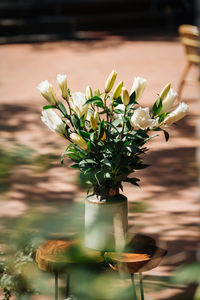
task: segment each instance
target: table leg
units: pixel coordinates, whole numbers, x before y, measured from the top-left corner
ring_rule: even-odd
[[[66,274],[66,298],[68,298],[70,293],[70,275],[68,274]]]
[[[58,273],[55,272],[55,300],[58,300]]]
[[[143,283],[143,278],[142,273],[139,273],[139,278],[140,286],[141,300],[144,300],[144,296]]]
[[[134,274],[131,274],[131,278],[133,290],[133,300],[137,300],[136,287],[134,279]]]

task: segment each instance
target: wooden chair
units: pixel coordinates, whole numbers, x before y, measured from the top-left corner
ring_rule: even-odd
[[[189,25],[180,25],[178,29],[180,37],[181,42],[185,49],[186,57],[187,61],[187,65],[186,65],[184,70],[179,84],[178,93],[179,97],[180,97],[183,87],[186,83],[192,84],[196,85],[200,87],[200,28],[195,26]],[[186,80],[186,78],[191,67],[192,66],[197,66],[199,69],[199,78],[196,80]]]

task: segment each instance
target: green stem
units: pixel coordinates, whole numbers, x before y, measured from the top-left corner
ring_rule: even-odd
[[[107,93],[105,93],[104,100],[104,104],[106,112],[106,119],[108,123],[108,108],[106,104],[107,97]]]
[[[125,124],[123,119],[123,122],[121,135],[120,141],[121,140],[123,139],[124,131],[124,126]],[[126,115],[126,107],[125,105],[124,116],[123,115],[124,119]]]

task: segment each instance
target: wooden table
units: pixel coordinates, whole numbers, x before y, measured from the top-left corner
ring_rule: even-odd
[[[136,287],[134,279],[134,274],[139,273],[141,300],[144,300],[143,282],[142,275],[144,271],[150,270],[158,266],[165,255],[166,255],[167,251],[156,246],[155,240],[150,237],[142,235],[135,235],[125,248],[123,253],[109,252],[102,252],[86,248],[82,245],[80,240],[49,240],[42,244],[38,249],[36,253],[36,261],[40,269],[44,271],[53,272],[55,275],[55,300],[58,300],[58,274],[66,273],[66,298],[69,299],[70,291],[69,287],[70,285],[70,270],[80,264],[88,266],[88,264],[106,264],[116,271],[130,274],[133,287],[133,299],[137,300]]]

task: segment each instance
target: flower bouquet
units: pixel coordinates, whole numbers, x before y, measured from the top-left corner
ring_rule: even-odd
[[[86,205],[86,227],[91,229],[88,239],[87,245],[92,248],[104,248],[106,241],[99,245],[98,241],[105,238],[105,234],[109,235],[107,239],[112,240],[108,232],[108,225],[104,231],[101,223],[101,237],[94,228],[94,224],[97,224],[97,216],[102,216],[110,222],[113,227],[115,217],[118,216],[118,221],[121,225],[122,236],[127,231],[127,204],[126,197],[120,194],[119,190],[123,190],[123,182],[127,182],[133,185],[138,185],[139,179],[131,175],[136,170],[145,168],[149,165],[143,163],[142,156],[148,151],[144,144],[149,140],[157,135],[151,135],[152,132],[163,131],[167,142],[169,136],[165,128],[178,121],[188,113],[188,104],[182,103],[174,106],[177,94],[172,88],[170,84],[166,85],[158,96],[152,108],[146,107],[141,107],[139,103],[146,85],[146,79],[138,77],[135,78],[130,94],[121,80],[113,89],[118,72],[112,71],[107,79],[103,90],[96,89],[94,92],[91,87],[87,85],[85,93],[78,92],[72,93],[68,87],[66,75],[57,75],[57,81],[61,91],[63,101],[59,100],[56,95],[51,84],[47,80],[40,83],[38,88],[42,95],[50,104],[43,107],[42,116],[42,121],[53,131],[68,140],[69,144],[62,155],[61,163],[67,155],[73,162],[72,167],[80,170],[80,176],[84,183],[88,184],[88,194],[92,189],[92,194],[87,198]]]

